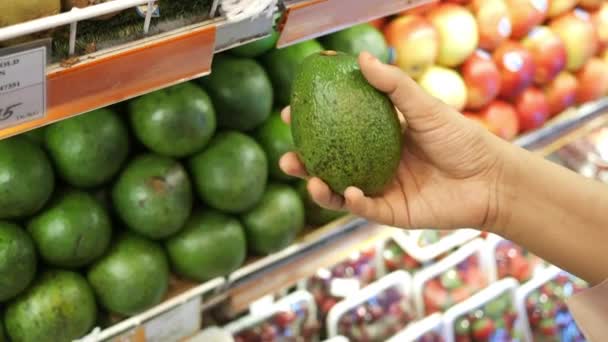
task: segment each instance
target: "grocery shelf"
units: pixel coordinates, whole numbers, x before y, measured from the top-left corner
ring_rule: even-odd
[[[286,10],[281,27],[281,34],[277,46],[284,47],[306,40],[318,37],[357,24],[365,22],[399,12],[417,6],[423,5],[438,0],[387,0],[365,1],[339,0],[285,0]]]

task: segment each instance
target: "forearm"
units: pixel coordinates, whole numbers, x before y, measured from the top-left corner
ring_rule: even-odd
[[[608,193],[608,186],[599,182],[587,179],[571,171],[514,146],[510,146],[506,149],[502,186],[500,190],[499,213],[495,229],[497,233],[524,246],[529,250],[550,262],[592,283],[598,283],[608,278]]]

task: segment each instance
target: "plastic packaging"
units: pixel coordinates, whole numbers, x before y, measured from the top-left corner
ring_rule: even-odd
[[[491,281],[512,277],[522,283],[530,279],[533,275],[541,270],[545,267],[544,261],[526,250],[520,246],[495,234],[489,234],[486,239],[486,245],[484,248],[484,261],[489,272]]]
[[[489,278],[488,274],[482,259],[482,249],[485,242],[481,239],[475,239],[460,248],[437,263],[422,270],[415,274],[413,280],[413,291],[416,310],[419,317],[423,317],[435,312],[446,310],[455,304],[463,301],[486,286]]]
[[[406,341],[411,342],[444,342],[445,340],[443,329],[443,318],[441,313],[435,313],[419,321],[413,323],[409,325],[403,330],[391,338],[386,342],[402,342]]]
[[[518,341],[517,332],[515,325],[519,316],[516,307],[516,289],[519,284],[514,278],[505,278],[480,291],[467,300],[452,307],[444,313],[444,327],[446,342],[485,341],[499,342],[506,341]]]
[[[330,311],[327,318],[327,334],[330,338],[341,334],[353,341],[384,341],[401,330],[414,319],[413,310],[410,299],[410,292],[411,278],[405,271],[396,271],[367,286],[360,291],[348,297],[334,306]]]
[[[608,126],[604,126],[596,129],[589,134],[567,145],[556,152],[556,154],[566,166],[589,178],[594,178],[608,183]]]
[[[586,341],[584,336],[577,326],[565,303],[565,299],[586,288],[587,284],[583,281],[565,272],[554,266],[551,266],[541,272],[519,288],[516,293],[516,299],[518,308],[521,313],[521,319],[518,323],[518,327],[522,332],[524,341],[531,342],[535,341],[576,342]]]
[[[269,305],[267,310],[256,312],[251,312],[247,315],[225,326],[224,329],[234,336],[234,342],[280,342],[295,341],[296,336],[302,338],[306,341],[319,341],[319,334],[320,326],[316,314],[316,306],[313,298],[311,294],[305,291],[296,291],[273,304]]]
[[[376,256],[376,248],[371,248],[364,251],[356,252],[350,255],[348,259],[334,266],[330,269],[323,268],[317,271],[316,275],[300,283],[299,288],[308,290],[313,296],[317,305],[319,318],[320,321],[324,321],[327,314],[334,305],[345,297],[352,293],[357,291],[376,280],[379,273],[378,268],[378,259]]]

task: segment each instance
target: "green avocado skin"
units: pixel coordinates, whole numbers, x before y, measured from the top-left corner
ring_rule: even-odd
[[[173,269],[181,275],[200,282],[214,278],[227,275],[238,268],[245,260],[247,247],[243,227],[237,219],[213,210],[194,213],[187,222],[183,230],[169,239],[166,243],[166,247]]]
[[[262,255],[273,253],[284,248],[290,244],[304,225],[304,208],[301,200],[297,192],[288,185],[278,184],[270,184],[259,203],[253,209],[242,215],[242,221],[245,227],[249,247],[254,253]]]
[[[257,203],[263,195],[267,180],[268,172],[268,163],[267,158],[263,150],[257,142],[247,135],[234,131],[227,131],[216,135],[204,151],[192,157],[189,162],[190,168],[199,196],[211,207],[229,213],[240,213],[249,209]]]
[[[285,106],[289,104],[292,88],[292,84],[297,71],[303,60],[311,54],[319,52],[323,50],[323,46],[316,40],[309,40],[281,49],[275,49],[264,55],[262,59],[273,85],[275,95],[275,99],[278,105]]]
[[[241,46],[239,46],[230,50],[230,53],[236,56],[243,57],[253,58],[257,57],[274,48],[279,38],[279,34],[276,30],[272,30],[269,36]]]
[[[89,188],[98,186],[108,182],[120,169],[129,154],[129,141],[127,127],[121,118],[111,110],[105,109],[100,109],[76,117],[53,124],[46,129],[46,147],[52,159],[60,177],[73,186],[84,188]]]
[[[112,195],[114,207],[122,220],[134,231],[152,239],[159,239],[168,237],[181,229],[189,216],[191,212],[193,201],[191,185],[188,175],[180,163],[170,158],[152,154],[146,154],[136,158],[123,171],[113,188]]]
[[[272,111],[273,97],[272,85],[264,68],[254,59],[236,57],[227,55],[222,55],[215,58],[212,67],[213,71],[211,75],[198,79],[209,93],[217,114],[218,125],[223,128],[244,131],[250,131],[265,121]]]
[[[365,23],[351,27],[329,35],[321,39],[325,49],[338,51],[357,56],[363,51],[367,51],[376,57],[384,63],[388,62],[389,56],[389,50],[383,34],[376,28],[369,24]]]
[[[256,130],[255,137],[264,150],[268,158],[269,168],[269,174],[274,180],[285,181],[293,180],[294,178],[284,173],[279,166],[279,161],[283,154],[284,154],[295,149],[290,127],[281,118],[280,113],[275,112]]]
[[[35,242],[40,255],[48,264],[59,267],[72,268],[85,266],[101,256],[107,248],[110,242],[112,231],[111,223],[109,215],[99,202],[93,196],[81,191],[67,191],[48,208],[41,212],[28,223],[28,230]]]
[[[20,227],[14,224],[4,221],[0,221],[0,303],[10,299],[25,289],[31,282],[35,275],[37,262],[35,245],[30,236]]]
[[[2,317],[0,314],[0,342],[8,342],[8,340],[5,334],[4,329],[4,325],[2,321]]]
[[[372,87],[365,79],[360,70],[356,57],[347,54],[334,52],[313,54],[304,61],[295,80],[291,105],[292,121],[292,132],[296,149],[309,174],[320,177],[336,192],[342,194],[348,186],[356,186],[369,195],[377,194],[383,191],[386,185],[393,177],[401,157],[402,139],[400,125],[395,109],[389,98]]]
[[[5,312],[5,329],[12,342],[38,342],[42,341],[65,342],[70,342],[85,335],[94,326],[97,310],[93,291],[85,279],[80,275],[70,271],[52,270],[46,272],[36,280],[35,284],[19,296],[8,305]]]
[[[128,316],[137,314],[161,302],[168,289],[169,277],[169,266],[167,258],[162,247],[157,243],[131,233],[124,233],[112,245],[110,251],[90,268],[87,275],[89,282],[93,288],[101,305],[109,311]]]
[[[136,136],[146,147],[155,152],[162,155],[179,158],[191,155],[203,149],[215,131],[216,127],[216,121],[215,112],[210,99],[205,91],[193,83],[184,83],[144,95],[130,102],[130,117],[132,126]]]
[[[41,148],[24,136],[11,137],[0,141],[0,219],[14,219],[27,217],[41,209],[51,196],[55,180],[51,163]]]

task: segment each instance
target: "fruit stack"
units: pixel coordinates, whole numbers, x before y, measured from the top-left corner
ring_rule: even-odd
[[[599,99],[608,93],[608,55],[605,51],[608,41],[608,3],[598,0],[469,0],[449,1],[445,0],[408,11],[389,22],[377,21],[373,23],[383,29],[387,41],[394,51],[394,63],[415,79],[428,92],[505,139],[512,139],[518,134],[541,127],[546,121],[571,106]]]

